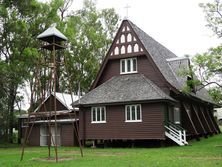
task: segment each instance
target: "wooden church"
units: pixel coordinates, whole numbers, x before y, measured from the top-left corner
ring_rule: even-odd
[[[182,146],[188,144],[187,138],[194,138],[198,139],[203,136],[207,137],[221,132],[213,116],[214,103],[205,89],[198,90],[197,87],[187,84],[189,80],[193,79],[196,76],[181,76],[179,70],[190,69],[190,62],[188,58],[184,58],[178,57],[173,53],[144,32],[129,20],[124,19],[103,62],[90,91],[72,105],[79,107],[79,119],[80,137],[83,143],[88,140],[96,141],[143,141],[147,142],[152,141],[159,141],[164,142],[168,140],[172,141]],[[184,86],[190,86],[192,93],[183,93]]]

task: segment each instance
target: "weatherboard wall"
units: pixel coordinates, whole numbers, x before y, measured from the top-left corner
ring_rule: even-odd
[[[125,105],[118,105],[106,106],[106,123],[91,123],[91,107],[85,108],[81,108],[80,115],[80,135],[82,140],[93,139],[103,139],[107,140],[114,139],[132,139],[130,140],[139,139],[158,139],[163,140],[165,139],[164,130],[164,104],[158,103],[152,103],[148,104],[144,103],[142,106],[142,122],[125,122]]]
[[[54,96],[50,96],[45,102],[43,105],[42,104],[39,111],[42,112],[53,111],[55,110],[54,99],[55,99]],[[56,99],[56,111],[67,110],[67,109],[60,101]]]
[[[34,125],[31,132],[28,142],[29,145],[32,146],[39,146],[40,144],[40,125]],[[24,129],[25,131],[25,128]]]
[[[138,73],[140,73],[147,77],[149,79],[159,87],[166,93],[169,94],[169,90],[166,82],[163,77],[157,69],[157,68],[153,66],[150,60],[149,61],[146,55],[141,55],[137,57],[137,65]],[[108,61],[101,76],[98,81],[98,83],[96,86],[96,87],[100,85],[108,80],[114,76],[119,76],[120,74],[120,59],[122,58],[120,55],[119,59],[112,59],[108,60]]]
[[[61,127],[61,145],[64,146],[73,146],[74,144],[74,130],[72,124],[62,124]]]

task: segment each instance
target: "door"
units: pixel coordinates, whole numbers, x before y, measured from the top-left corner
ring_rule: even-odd
[[[55,126],[51,127],[51,132],[52,136],[51,141],[51,145],[54,146],[56,135],[57,137],[57,146],[60,146],[61,144],[61,135],[60,137],[61,133],[61,127],[59,126],[57,126],[57,132],[55,135],[55,127],[53,127]]]
[[[47,139],[49,135],[47,130],[47,126],[45,125],[41,125],[40,128],[40,146],[47,146]]]

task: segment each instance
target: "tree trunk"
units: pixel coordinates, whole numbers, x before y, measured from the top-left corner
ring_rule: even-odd
[[[9,99],[8,98],[9,102],[8,105],[9,105],[8,107],[9,111],[8,109],[9,115],[8,113],[9,119],[9,124],[8,129],[9,127],[8,141],[9,143],[13,143],[13,136],[14,120],[14,105],[16,94],[16,89],[13,85],[10,90]]]

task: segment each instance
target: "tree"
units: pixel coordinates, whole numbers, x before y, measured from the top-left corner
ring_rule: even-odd
[[[31,105],[30,112],[40,100],[41,91],[48,91],[47,82],[49,78],[48,68],[46,64],[49,58],[49,54],[45,51],[39,49],[40,44],[36,37],[53,23],[57,23],[57,28],[61,31],[68,37],[67,50],[64,52],[60,52],[57,60],[62,64],[63,59],[59,55],[66,55],[68,65],[69,77],[63,65],[58,71],[58,79],[63,91],[67,91],[70,75],[71,79],[72,91],[77,92],[79,83],[81,84],[82,92],[86,92],[94,79],[99,67],[107,49],[111,43],[111,39],[117,28],[118,16],[113,9],[97,10],[94,2],[90,0],[84,1],[84,8],[75,12],[68,9],[73,0],[53,0],[49,3],[41,3],[36,0],[17,1],[11,0],[0,0],[0,87],[0,138],[3,134],[5,141],[12,142],[12,130],[14,126],[14,119],[15,104],[22,98],[18,98],[18,91],[19,87],[23,87],[29,84],[31,91],[30,101]]]
[[[200,6],[203,10],[205,14],[205,19],[206,17],[207,25],[205,26],[209,27],[220,39],[222,36],[222,4],[220,0],[214,0],[214,2],[212,3],[205,3],[207,4],[201,3]]]
[[[207,87],[209,90],[210,95],[212,96],[216,103],[217,102],[221,102],[222,98],[222,47],[220,44],[219,46],[212,48],[210,48],[207,52],[200,54],[196,54],[194,58],[193,59],[194,66],[194,70],[199,78],[200,80],[199,84],[201,84],[199,89],[201,89]],[[200,4],[200,7],[203,8],[203,12],[204,11],[207,24],[206,26],[210,28],[218,38],[222,38],[222,4],[220,0],[216,0],[212,3]]]
[[[85,0],[84,3],[83,8],[70,14],[67,18],[66,23],[66,28],[64,32],[69,40],[69,49],[66,53],[68,71],[72,84],[72,89],[74,92],[78,92],[79,84],[81,88],[81,92],[86,92],[89,90],[90,86],[95,78],[98,71],[101,63],[111,43],[114,34],[118,28],[118,24],[119,18],[114,9],[109,9],[97,10],[96,5],[93,1],[89,0]],[[63,86],[67,87],[67,75],[63,69],[63,84]]]
[[[26,81],[30,80],[32,74],[31,73],[34,69],[34,65],[35,60],[39,55],[37,48],[38,48],[38,44],[35,39],[37,35],[41,32],[45,25],[49,24],[54,17],[47,17],[51,14],[47,5],[42,3],[37,2],[36,0],[22,1],[4,0],[6,1],[1,1],[0,8],[0,71],[1,79],[5,79],[0,82],[2,86],[0,89],[3,96],[0,98],[4,101],[3,108],[3,118],[5,121],[5,131],[4,133],[7,141],[12,143],[12,136],[14,124],[14,109],[16,102],[19,87],[24,85]],[[48,15],[44,16],[43,13],[48,13]]]

